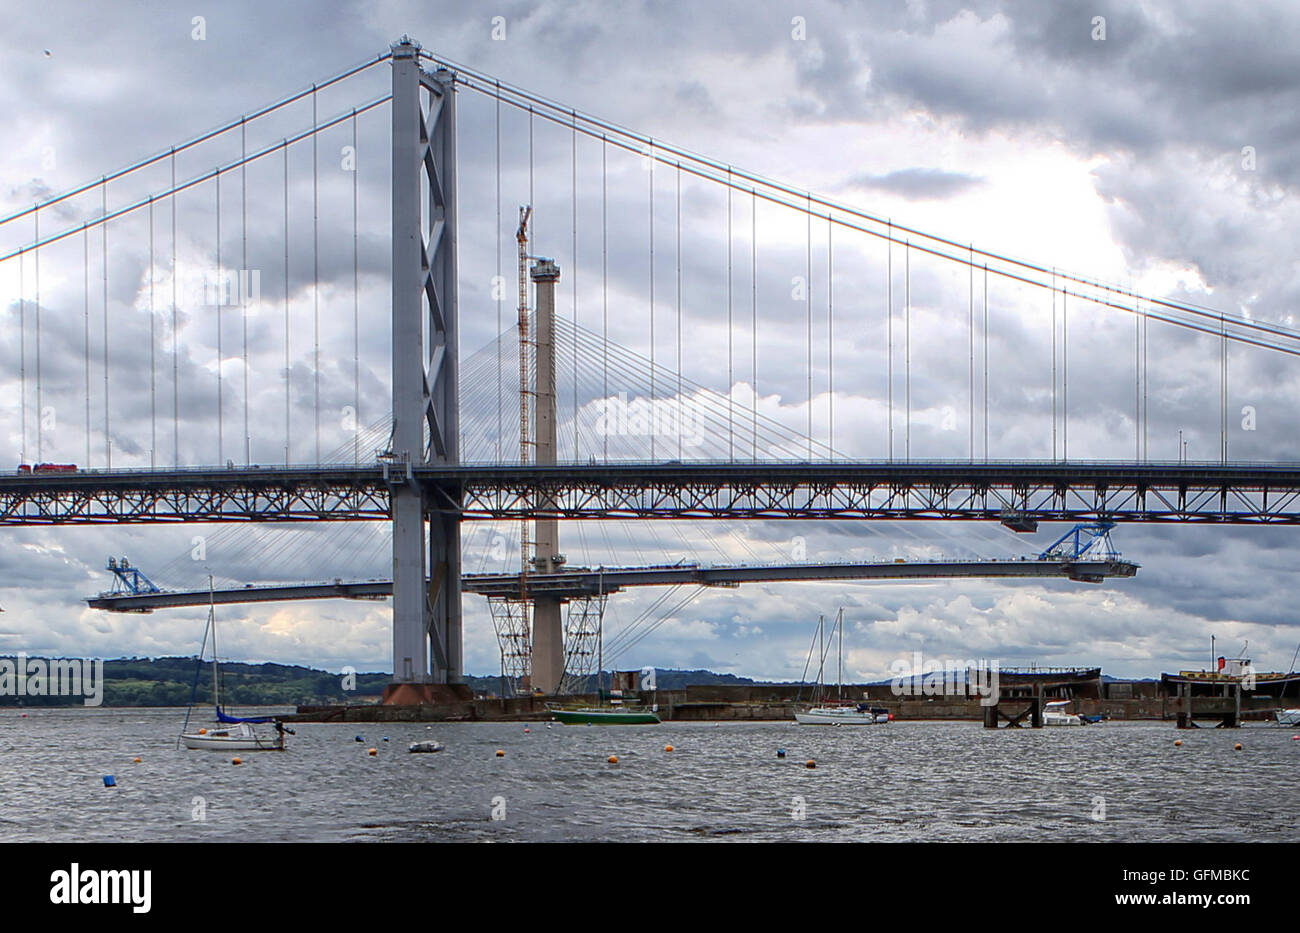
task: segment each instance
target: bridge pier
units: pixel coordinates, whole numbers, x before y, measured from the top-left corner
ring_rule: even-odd
[[[536,382],[535,455],[537,465],[555,465],[558,453],[554,331],[555,311],[555,287],[560,275],[558,265],[548,259],[539,259],[529,272],[536,288]],[[533,598],[532,686],[549,696],[559,691],[565,667],[562,601],[557,597],[540,595]],[[551,573],[559,570],[566,559],[559,553],[558,520],[550,517],[540,517],[535,522],[534,572]],[[555,503],[544,500],[539,504],[543,510]]]

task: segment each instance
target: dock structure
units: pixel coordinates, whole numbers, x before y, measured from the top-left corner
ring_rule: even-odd
[[[1006,728],[1023,728],[1027,717],[1030,728],[1039,728],[1043,727],[1042,706],[1042,698],[1039,694],[1026,697],[999,698],[994,703],[984,706],[983,723],[986,729],[999,729],[1001,720],[1006,719]],[[1018,713],[1012,715],[1003,710],[1005,706],[1023,707]]]

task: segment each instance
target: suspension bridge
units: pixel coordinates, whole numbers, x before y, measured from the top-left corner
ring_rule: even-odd
[[[645,136],[426,51],[405,37],[383,54],[164,151],[0,218],[0,265],[18,388],[0,406],[21,469],[0,479],[0,524],[11,526],[158,523],[382,523],[393,558],[390,579],[165,591],[135,583],[89,603],[127,612],[213,601],[392,597],[394,681],[388,702],[419,702],[455,693],[462,682],[462,593],[488,597],[508,673],[549,693],[590,668],[607,596],[629,586],[732,586],[759,580],[1032,577],[1096,581],[1137,570],[1106,546],[1047,550],[1032,559],[569,567],[559,545],[562,521],[813,519],[994,522],[1021,533],[1055,521],[1087,522],[1101,541],[1114,522],[1296,524],[1300,519],[1300,465],[1284,447],[1275,459],[1231,460],[1230,365],[1300,354],[1300,331],[960,243]],[[1203,446],[1218,434],[1215,459],[1189,460],[1181,431],[1176,459],[1150,458],[1150,435],[1168,438],[1169,349],[1187,363],[1176,391],[1214,393],[1193,433]],[[463,568],[462,527],[481,522],[513,529],[518,570],[475,574]],[[515,234],[517,284],[505,262],[509,203],[527,204]],[[1111,368],[1070,367],[1071,344],[1105,352]],[[1041,320],[1045,334],[998,331],[997,317]],[[1100,408],[1110,429],[1079,435],[1080,412]],[[569,178],[536,171],[568,146]],[[717,210],[716,238],[690,220]],[[625,270],[642,266],[641,293]],[[506,314],[516,284],[516,321]]]

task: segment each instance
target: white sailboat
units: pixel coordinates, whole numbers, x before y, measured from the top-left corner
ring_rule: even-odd
[[[212,581],[210,576],[210,597],[209,614],[199,658],[200,666],[210,631],[212,644],[213,701],[218,725],[189,730],[190,709],[180,736],[180,742],[190,749],[235,751],[285,750],[285,732],[293,733],[272,717],[233,717],[222,710]],[[252,726],[272,722],[275,727],[275,735],[260,733]]]
[[[868,703],[847,704],[843,699],[842,669],[843,607],[838,612],[835,627],[838,631],[839,652],[837,674],[837,697],[834,705],[824,701],[824,672],[825,652],[823,639],[824,631],[824,616],[819,617],[818,629],[814,645],[823,644],[820,654],[818,681],[818,692],[812,707],[794,712],[795,718],[799,724],[820,725],[864,725],[885,724],[892,720],[892,716],[887,709],[872,706]],[[810,646],[809,660],[813,650]]]

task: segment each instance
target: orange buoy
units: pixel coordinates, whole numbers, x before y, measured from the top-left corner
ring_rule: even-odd
[[[242,764],[242,760],[238,757],[234,757],[232,760],[232,765],[238,765]]]
[[[806,767],[809,769],[815,769],[816,765],[815,760],[809,759],[806,763]]]
[[[1236,743],[1234,746],[1234,750],[1239,751],[1243,750],[1243,745],[1240,743]]]
[[[607,760],[609,764],[616,764],[620,761],[616,755],[610,755]]]
[[[671,744],[665,746],[664,751],[667,752],[671,752],[675,749],[674,748]]]
[[[496,757],[500,758],[505,756],[505,752],[502,750],[498,749],[495,753]]]
[[[201,727],[198,731],[199,736],[200,735],[204,735],[207,733],[207,729],[205,727]]]
[[[1175,740],[1174,745],[1177,747],[1181,747],[1183,743],[1181,739],[1177,740]]]
[[[133,759],[133,763],[141,763],[142,759],[139,757],[134,757]]]
[[[368,755],[372,757],[377,756],[377,749],[372,747],[368,751]]]

